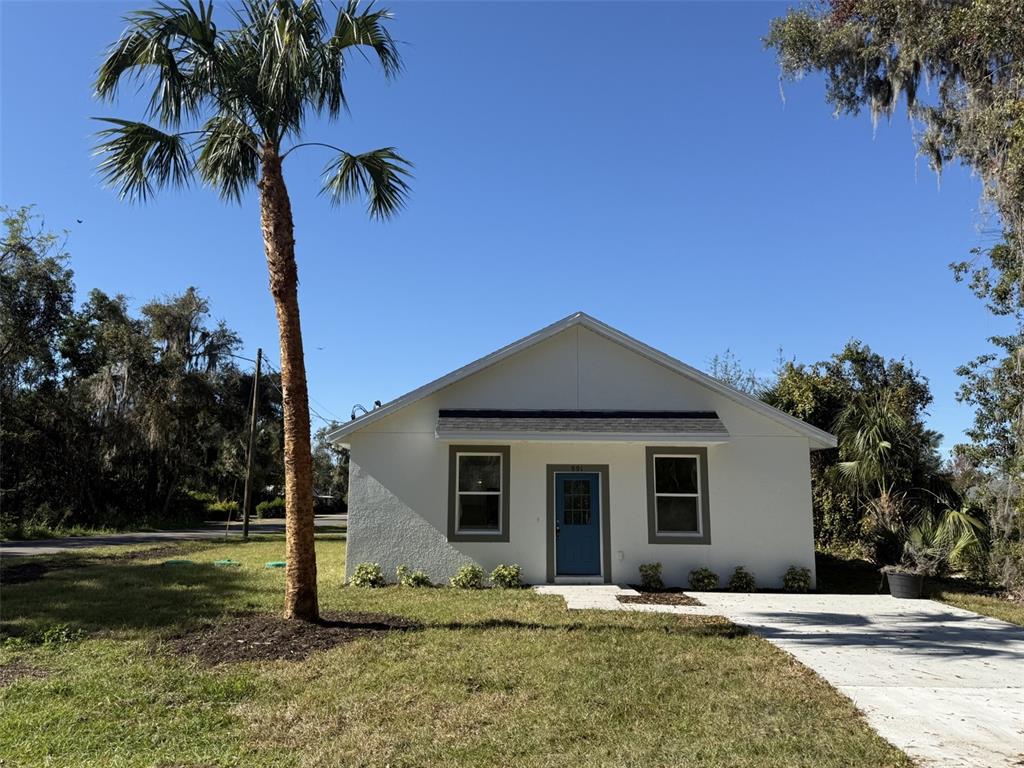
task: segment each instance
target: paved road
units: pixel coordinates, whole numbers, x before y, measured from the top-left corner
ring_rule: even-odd
[[[49,555],[92,547],[156,543],[194,540],[221,539],[225,537],[225,523],[210,523],[206,528],[130,533],[93,536],[58,538],[44,540],[0,542],[0,557]],[[250,532],[254,534],[284,532],[284,518],[251,521]],[[315,521],[317,528],[334,527],[347,524],[347,515],[318,515]],[[232,523],[226,535],[233,537],[241,537],[241,523]]]
[[[999,768],[1024,765],[1024,628],[929,600],[899,600],[886,595],[818,595],[693,593],[705,606],[693,607],[624,604],[617,602],[618,587],[546,586],[537,591],[563,595],[568,607],[643,610],[721,615],[750,628],[806,665],[851,699],[864,712],[872,728],[923,766],[938,768]]]

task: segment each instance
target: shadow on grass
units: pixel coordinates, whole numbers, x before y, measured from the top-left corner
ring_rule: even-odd
[[[214,618],[231,609],[240,609],[265,603],[280,590],[271,584],[263,585],[234,569],[217,567],[210,563],[166,565],[159,560],[97,561],[67,564],[34,582],[4,586],[0,634],[14,636],[37,636],[56,626],[65,625],[89,632],[120,630],[156,629],[187,624],[197,620]]]

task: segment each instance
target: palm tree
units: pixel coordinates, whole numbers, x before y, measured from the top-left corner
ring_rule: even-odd
[[[832,471],[862,503],[866,514],[861,524],[874,543],[876,560],[887,561],[898,556],[901,545],[900,540],[910,508],[904,475],[904,471],[914,450],[913,424],[900,404],[898,397],[887,388],[878,391],[860,392],[852,396],[836,418],[834,429],[839,445],[839,461]]]
[[[405,204],[410,166],[391,146],[356,155],[327,143],[302,141],[306,119],[321,114],[333,122],[348,108],[343,83],[349,58],[359,49],[376,58],[388,79],[400,73],[401,59],[386,25],[392,14],[349,0],[330,23],[315,0],[245,0],[233,12],[237,28],[223,31],[214,23],[212,2],[179,0],[128,14],[126,31],[109,49],[96,77],[95,90],[99,99],[113,100],[122,81],[135,82],[151,91],[145,122],[100,118],[111,126],[101,131],[97,153],[103,179],[129,201],[144,201],[161,186],[187,186],[196,175],[228,201],[240,202],[245,191],[257,187],[266,258],[278,322],[283,397],[287,559],[285,617],[309,620],[318,618],[308,397],[300,324],[292,212],[281,164],[292,151],[301,146],[328,148],[333,153],[323,172],[322,187],[333,204],[365,196],[371,218],[389,218]]]

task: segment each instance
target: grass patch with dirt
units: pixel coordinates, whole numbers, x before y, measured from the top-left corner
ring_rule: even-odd
[[[165,565],[163,559],[86,557],[45,572],[39,579],[4,586],[0,664],[17,671],[0,691],[0,737],[7,765],[116,766],[532,766],[801,766],[857,768],[910,765],[906,758],[872,731],[849,701],[787,655],[720,618],[627,612],[567,612],[561,599],[527,590],[363,589],[342,586],[345,545],[341,536],[318,541],[321,606],[327,619],[352,629],[354,615],[374,614],[369,631],[309,649],[305,659],[209,662],[228,641],[285,643],[277,622],[261,618],[281,608],[284,575],[263,565],[284,555],[280,536],[227,544],[190,544],[180,556],[193,564]],[[216,567],[221,559],[237,560],[241,567]],[[209,632],[221,632],[220,639],[203,647]],[[390,631],[392,621],[402,621],[404,631]]]

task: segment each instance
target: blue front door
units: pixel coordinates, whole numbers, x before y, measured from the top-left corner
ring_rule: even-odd
[[[600,558],[600,518],[599,475],[595,473],[557,473],[555,477],[555,505],[556,575],[597,576],[601,575]]]

